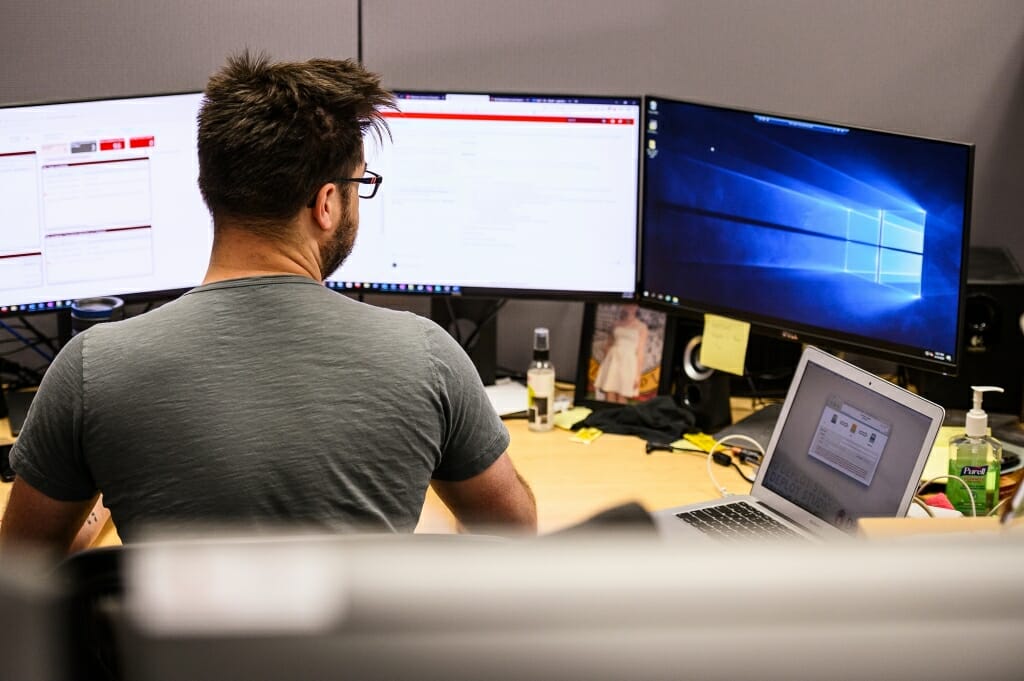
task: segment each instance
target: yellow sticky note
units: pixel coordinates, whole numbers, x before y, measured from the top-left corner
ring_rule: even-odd
[[[699,361],[703,366],[743,376],[745,357],[750,328],[749,323],[710,314],[705,314]]]
[[[567,430],[571,430],[574,424],[584,419],[592,413],[592,410],[586,407],[575,407],[555,414],[553,422],[556,427]]]
[[[570,438],[570,441],[588,444],[602,435],[603,431],[593,427],[584,427],[575,432]]]

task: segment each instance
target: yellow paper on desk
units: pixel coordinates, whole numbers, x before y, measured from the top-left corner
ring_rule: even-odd
[[[592,410],[586,407],[581,407],[577,406],[555,414],[553,421],[554,426],[567,430],[572,430],[573,425],[584,419],[592,413]]]
[[[585,427],[578,430],[570,437],[570,441],[588,444],[602,435],[603,431],[593,427]]]
[[[742,376],[744,372],[744,363],[750,328],[749,323],[710,314],[705,314],[699,361],[703,366]]]
[[[685,443],[679,448],[693,449],[706,452],[710,452],[715,442],[715,438],[705,433],[688,433],[684,434],[683,438],[680,442]],[[677,446],[674,442],[672,446]]]

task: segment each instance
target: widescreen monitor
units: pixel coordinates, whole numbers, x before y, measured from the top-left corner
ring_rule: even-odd
[[[200,283],[208,263],[212,234],[211,219],[197,187],[196,118],[202,94],[190,93],[127,98],[0,107],[0,300],[0,315],[66,308],[75,299],[94,296],[151,293],[186,289]]]
[[[641,233],[640,301],[661,307],[724,315],[752,322],[755,328],[788,338],[943,372],[954,372],[958,366],[972,188],[973,145],[964,144],[651,96],[646,99],[644,130],[644,200]]]
[[[612,299],[633,298],[636,284],[639,154],[641,106],[640,97],[541,95],[396,91],[398,110],[386,114],[392,139],[366,139],[367,167],[385,177],[378,195],[360,203],[360,230],[351,256],[327,281],[335,289],[391,293]]]

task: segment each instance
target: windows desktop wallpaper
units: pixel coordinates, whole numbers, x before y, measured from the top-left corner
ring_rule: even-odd
[[[810,333],[864,347],[950,363],[957,355],[957,315],[969,210],[971,146],[659,99],[650,102],[645,137],[645,194],[642,265],[644,292],[679,298],[679,305]]]

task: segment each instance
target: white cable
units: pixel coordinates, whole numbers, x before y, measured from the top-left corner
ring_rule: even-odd
[[[708,475],[712,483],[716,488],[722,497],[730,496],[730,494],[724,486],[720,485],[713,474],[712,465],[713,454],[715,450],[713,447],[712,450],[708,452],[706,459],[706,466]]]
[[[743,440],[753,445],[759,451],[763,458],[765,453],[763,447],[754,439],[745,435],[739,434],[729,434],[715,441],[707,455],[706,461],[707,473],[712,483],[723,497],[731,495],[723,485],[719,484],[713,473],[712,466],[713,454],[721,448],[722,444],[729,440],[736,439]]]
[[[952,474],[937,476],[923,482],[919,485],[915,494],[919,495],[922,490],[928,485],[943,479],[950,480],[956,480],[967,490],[971,508],[971,517],[977,517],[977,510],[973,491],[967,483],[960,477]]]
[[[1004,505],[1011,501],[1011,497],[1006,497],[994,506],[992,510],[986,515],[990,516],[994,516],[999,509]]]
[[[922,497],[916,495],[912,498],[912,502],[916,504],[923,509],[926,514],[930,517],[935,517],[934,513],[931,509],[923,499]]]

